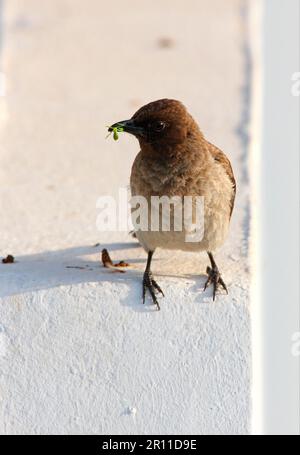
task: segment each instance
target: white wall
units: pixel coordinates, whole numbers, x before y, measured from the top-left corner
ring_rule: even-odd
[[[253,309],[253,370],[254,374],[253,391],[254,400],[253,429],[256,433],[273,434],[300,434],[299,412],[300,402],[299,398],[300,370],[299,366],[300,346],[299,293],[299,98],[300,94],[299,51],[299,1],[266,0],[261,3],[262,9],[261,34],[262,38],[260,74],[262,82],[262,93],[256,92],[257,103],[254,112],[255,125],[253,129],[260,140],[252,144],[257,166],[253,175],[255,183],[256,203],[253,204],[257,226],[257,257],[254,271],[256,287]]]

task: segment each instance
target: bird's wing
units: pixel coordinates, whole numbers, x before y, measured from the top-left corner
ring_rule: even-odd
[[[233,191],[231,201],[230,214],[230,218],[234,207],[234,203],[236,194],[236,183],[232,167],[230,162],[226,155],[217,147],[207,141],[209,151],[215,160],[216,161],[223,167],[230,180],[232,184]]]

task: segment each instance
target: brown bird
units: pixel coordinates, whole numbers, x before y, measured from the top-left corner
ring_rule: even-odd
[[[139,109],[130,120],[118,122],[110,127],[109,131],[116,127],[135,136],[139,142],[141,150],[136,157],[132,167],[130,183],[132,196],[141,195],[151,202],[151,196],[178,196],[182,199],[186,196],[202,196],[204,201],[204,231],[202,239],[196,242],[187,242],[185,228],[180,231],[174,230],[174,222],[169,231],[165,231],[160,228],[155,231],[150,229],[137,231],[136,236],[148,255],[147,263],[143,279],[143,303],[147,289],[150,293],[153,303],[160,309],[155,292],[164,293],[153,277],[151,270],[151,262],[155,248],[177,249],[187,251],[206,251],[209,257],[211,267],[207,267],[208,278],[205,284],[204,291],[209,284],[213,284],[213,300],[215,300],[216,292],[219,286],[228,292],[213,256],[212,251],[221,246],[226,238],[233,209],[236,191],[236,184],[232,168],[229,160],[221,150],[206,140],[195,121],[181,102],[170,99],[162,99],[150,103]]]

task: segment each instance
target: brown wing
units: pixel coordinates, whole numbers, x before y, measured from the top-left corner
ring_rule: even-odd
[[[234,206],[234,204],[236,193],[236,183],[231,164],[229,160],[225,154],[217,147],[207,141],[208,147],[211,154],[215,160],[216,161],[222,165],[226,172],[232,184],[233,191],[231,200],[230,217],[231,217]]]

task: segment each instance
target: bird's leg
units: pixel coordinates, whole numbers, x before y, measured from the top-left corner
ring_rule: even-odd
[[[210,284],[213,284],[213,300],[215,300],[216,292],[220,284],[227,293],[228,295],[228,291],[226,286],[222,278],[220,273],[213,256],[211,252],[207,252],[208,255],[210,260],[211,266],[211,267],[208,266],[206,270],[208,277],[204,287],[204,292]]]
[[[148,289],[151,296],[153,302],[157,307],[158,310],[160,310],[159,302],[158,301],[155,294],[156,290],[164,296],[164,294],[162,290],[155,280],[154,279],[150,267],[151,269],[151,262],[154,251],[150,251],[149,253],[148,251],[148,256],[147,263],[143,278],[143,296],[142,294],[143,303],[145,303],[145,297],[147,288]]]

